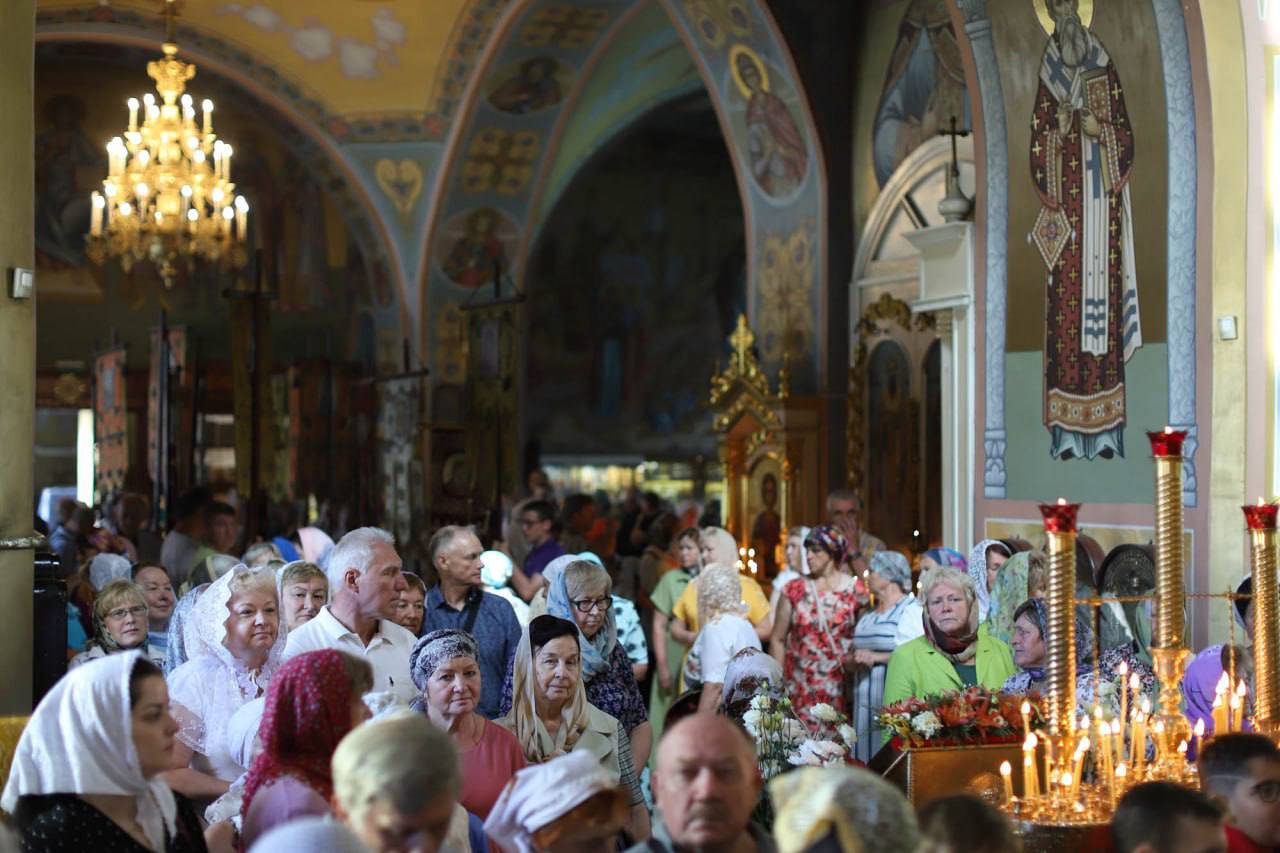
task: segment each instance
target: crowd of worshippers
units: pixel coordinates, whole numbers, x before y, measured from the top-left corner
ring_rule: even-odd
[[[629,496],[611,513],[597,496],[532,497],[514,506],[500,540],[486,547],[472,527],[444,526],[429,539],[427,579],[408,571],[389,532],[364,526],[333,539],[318,527],[296,528],[227,555],[240,536],[235,511],[203,494],[177,504],[177,524],[163,539],[149,537],[120,504],[100,523],[73,501],[60,506],[51,544],[67,558],[69,672],[44,696],[22,733],[0,803],[22,849],[37,851],[495,851],[724,850],[1004,851],[1021,849],[1010,825],[992,805],[966,794],[936,800],[915,811],[900,791],[863,766],[890,738],[877,719],[885,704],[974,685],[1031,695],[1045,688],[1045,556],[1018,541],[984,540],[968,555],[932,548],[911,561],[862,528],[859,495],[836,490],[820,523],[788,529],[774,576],[752,574],[735,538],[694,506],[676,512],[653,494]],[[1198,756],[1202,792],[1160,783],[1137,784],[1120,801],[1113,826],[1114,849],[1124,851],[1280,850],[1280,754],[1272,740],[1248,732],[1214,733],[1212,705],[1224,671],[1250,678],[1248,647],[1218,644],[1194,657],[1183,686],[1187,716],[1208,728]],[[1154,699],[1148,607],[1102,612],[1078,608],[1075,614],[1077,697],[1082,706],[1104,705],[1130,682]],[[791,756],[779,768],[754,720],[785,698],[784,727],[815,744],[841,743],[844,753]],[[1234,606],[1244,637],[1253,618],[1246,582]]]

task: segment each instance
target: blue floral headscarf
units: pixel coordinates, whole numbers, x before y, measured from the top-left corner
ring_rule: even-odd
[[[609,608],[604,615],[603,625],[593,638],[589,638],[579,629],[579,634],[584,680],[589,680],[608,671],[610,667],[609,659],[617,643],[616,621],[613,609]],[[569,565],[576,562],[588,562],[599,567],[598,558],[593,559],[581,554],[569,554],[556,558],[544,569],[543,574],[547,584],[547,613],[576,624],[572,604],[566,583],[565,572]]]

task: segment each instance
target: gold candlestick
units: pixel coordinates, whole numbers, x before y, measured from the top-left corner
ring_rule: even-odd
[[[1276,660],[1280,651],[1280,629],[1278,609],[1280,601],[1277,585],[1277,516],[1280,506],[1264,503],[1260,497],[1257,506],[1242,506],[1250,534],[1254,616],[1253,637],[1253,656],[1255,663],[1254,725],[1257,730],[1273,737],[1280,735],[1280,663]]]
[[[1070,737],[1076,708],[1075,691],[1075,670],[1076,666],[1074,613],[1076,524],[1079,504],[1069,504],[1061,497],[1057,503],[1040,505],[1048,540],[1048,580],[1045,595],[1047,622],[1045,637],[1046,661],[1046,687],[1049,700],[1050,735],[1055,739]],[[1070,747],[1059,743],[1054,745],[1061,748],[1060,754],[1065,754]]]
[[[1185,615],[1182,484],[1182,446],[1187,433],[1166,427],[1163,431],[1148,434],[1155,463],[1156,478],[1155,486],[1156,615],[1152,652],[1153,668],[1160,683],[1159,710],[1152,718],[1152,731],[1156,746],[1156,757],[1150,771],[1153,778],[1179,781],[1191,775],[1184,756],[1178,750],[1179,743],[1190,738],[1191,728],[1180,710],[1182,696],[1180,687],[1190,654],[1184,643]]]

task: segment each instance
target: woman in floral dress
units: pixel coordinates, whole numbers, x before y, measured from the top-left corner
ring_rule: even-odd
[[[828,724],[816,718],[812,711],[817,704],[827,703],[847,718],[849,710],[844,684],[845,667],[852,664],[853,637],[858,607],[855,580],[838,569],[849,548],[843,532],[831,525],[822,525],[812,529],[804,543],[810,570],[809,577],[792,580],[784,588],[778,603],[777,615],[769,651],[783,666],[788,694],[797,713],[816,735],[826,735]]]

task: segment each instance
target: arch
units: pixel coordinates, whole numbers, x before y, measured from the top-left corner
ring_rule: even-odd
[[[805,359],[792,362],[793,384],[802,392],[817,390],[819,357],[828,333],[821,321],[826,303],[826,234],[818,227],[826,210],[825,164],[816,126],[790,53],[765,5],[757,0],[730,0],[722,5],[736,15],[710,36],[705,21],[691,21],[673,0],[639,0],[660,3],[695,61],[714,105],[738,178],[748,232],[748,278],[752,281],[751,308],[763,321],[761,347],[768,361],[779,365],[785,341],[791,341],[792,326],[769,329],[769,324],[787,323],[801,330]],[[518,263],[504,264],[514,284],[520,281],[527,240],[533,174],[496,156],[490,164],[475,152],[496,149],[506,154],[516,145],[532,146],[540,158],[555,150],[546,146],[566,107],[563,97],[534,120],[507,121],[481,99],[493,91],[494,75],[508,63],[532,56],[529,37],[513,38],[517,30],[527,35],[530,21],[548,29],[541,0],[526,0],[509,5],[474,73],[446,146],[421,238],[428,249],[418,267],[418,287],[423,294],[420,327],[424,340],[429,339],[428,316],[470,294],[432,267],[428,260],[447,226],[459,230],[458,217],[483,206],[513,219],[505,239],[490,224],[489,251],[504,259],[504,244]],[[770,172],[751,178],[746,123],[747,97],[734,99],[729,54],[744,46],[775,89],[791,98],[760,98],[754,132],[790,134],[803,142],[803,172],[797,176],[795,161],[782,163],[783,179]],[[619,1],[591,10],[558,6],[557,16],[595,14],[596,32],[575,41],[575,48],[547,49],[552,57],[578,61],[574,73],[582,75],[595,55],[580,48],[600,44],[606,20],[610,26],[633,11],[635,4]],[[510,186],[475,192],[484,172],[502,167],[513,176]],[[799,297],[808,305],[802,317],[789,310]],[[785,180],[791,195],[775,191],[774,180]],[[481,119],[494,119],[492,127],[480,128]]]
[[[366,247],[370,252],[369,263],[386,260],[387,271],[395,283],[398,323],[402,335],[412,334],[412,306],[404,279],[400,272],[398,249],[365,184],[339,146],[309,117],[301,112],[296,103],[260,81],[232,62],[179,41],[180,55],[270,107],[307,142],[314,147],[314,153],[293,148],[295,154],[321,171],[331,171],[342,179],[344,189],[352,203],[347,208],[357,216],[355,233],[359,234],[363,225],[373,243]],[[146,49],[158,53],[163,40],[162,31],[137,27],[94,23],[44,23],[37,21],[35,44],[87,43]],[[178,39],[192,28],[183,27]]]

